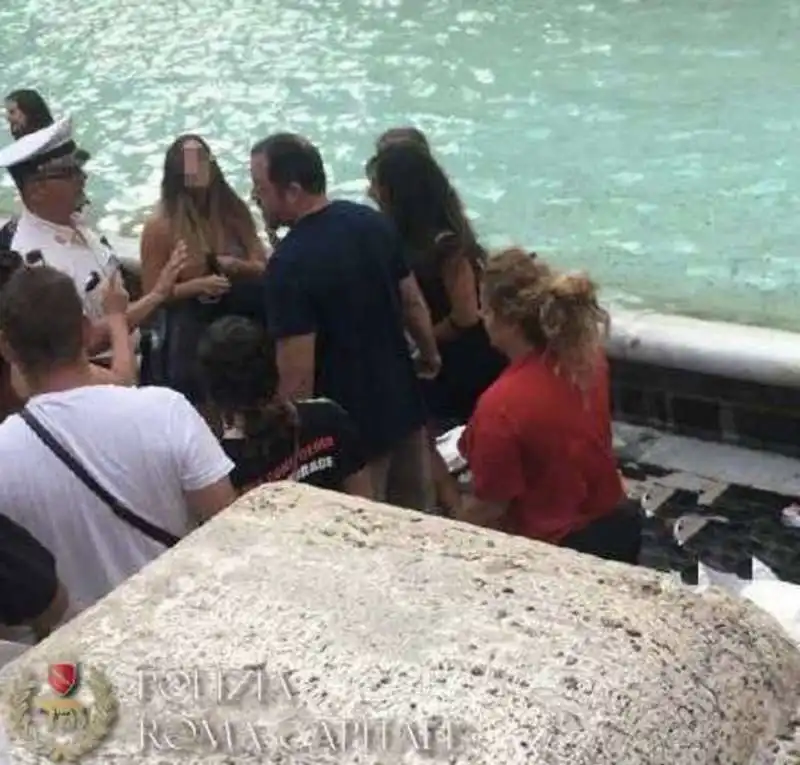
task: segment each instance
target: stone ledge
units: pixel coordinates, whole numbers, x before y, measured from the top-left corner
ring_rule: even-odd
[[[141,747],[141,716],[155,722],[179,714],[219,722],[222,714],[244,724],[287,714],[313,728],[315,720],[348,718],[449,723],[457,750],[448,753],[450,763],[509,764],[537,761],[575,765],[741,765],[771,762],[765,758],[800,701],[800,655],[766,614],[717,592],[695,597],[660,575],[443,520],[293,484],[273,484],[252,493],[74,621],[0,672],[1,684],[27,669],[42,673],[48,663],[75,659],[106,671],[120,699],[120,722],[109,740],[81,763],[152,763],[174,761],[175,753]],[[172,707],[161,694],[140,698],[140,673],[213,668],[259,667],[289,681],[294,698],[265,708],[251,695],[226,712],[207,694]],[[430,757],[405,748],[406,758],[383,751],[332,753],[319,742],[316,749],[293,763],[430,763]],[[284,753],[213,751],[201,742],[181,755],[180,762],[288,762]],[[17,741],[12,752],[20,765],[39,762]]]

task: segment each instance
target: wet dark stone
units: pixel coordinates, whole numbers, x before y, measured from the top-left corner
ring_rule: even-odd
[[[762,384],[623,359],[611,359],[613,411],[616,420],[747,447],[766,449],[791,456],[800,457],[800,389]]]
[[[641,564],[658,570],[679,572],[686,583],[696,583],[698,561],[717,569],[750,579],[752,572],[752,556],[757,557],[773,570],[779,578],[800,585],[800,530],[786,527],[781,521],[781,509],[795,501],[794,497],[734,485],[727,488],[709,507],[699,506],[697,493],[679,490],[660,508],[657,516],[644,521]],[[710,522],[681,548],[672,537],[672,526],[679,517],[687,513],[725,518],[729,523]],[[670,471],[644,464],[622,463],[620,467],[625,478],[641,481],[649,477],[661,477]]]

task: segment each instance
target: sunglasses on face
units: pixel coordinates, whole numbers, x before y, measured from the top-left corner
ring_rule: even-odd
[[[71,167],[46,169],[41,170],[37,173],[37,177],[42,180],[70,180],[84,175],[83,171],[76,166]]]
[[[47,163],[38,168],[35,175],[38,179],[43,180],[70,179],[78,177],[85,177],[85,173],[80,165],[76,163],[73,157],[69,157],[62,160],[55,160]]]

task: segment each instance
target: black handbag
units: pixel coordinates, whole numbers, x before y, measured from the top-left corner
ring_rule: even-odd
[[[89,489],[106,504],[118,518],[152,539],[171,549],[181,539],[168,531],[149,522],[124,506],[109,492],[100,485],[88,472],[57,440],[37,418],[25,407],[19,413],[22,419],[50,450]]]

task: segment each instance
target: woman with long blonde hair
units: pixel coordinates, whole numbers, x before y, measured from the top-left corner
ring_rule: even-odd
[[[459,444],[473,475],[474,496],[465,501],[457,513],[461,519],[606,558],[632,563],[637,562],[641,541],[641,519],[638,509],[627,503],[612,447],[609,376],[603,341],[608,327],[608,315],[598,304],[594,283],[584,274],[561,273],[521,250],[511,249],[489,259],[484,276],[482,303],[486,328],[492,344],[510,360],[507,368],[482,396]]]
[[[166,152],[159,205],[144,227],[141,242],[142,280],[145,293],[154,284],[178,242],[183,242],[190,258],[182,272],[167,311],[165,345],[162,355],[166,383],[196,402],[203,396],[197,357],[198,343],[206,327],[221,316],[233,314],[263,321],[259,278],[265,269],[266,251],[257,233],[255,221],[246,204],[228,184],[207,143],[199,135],[187,134],[176,139]]]

